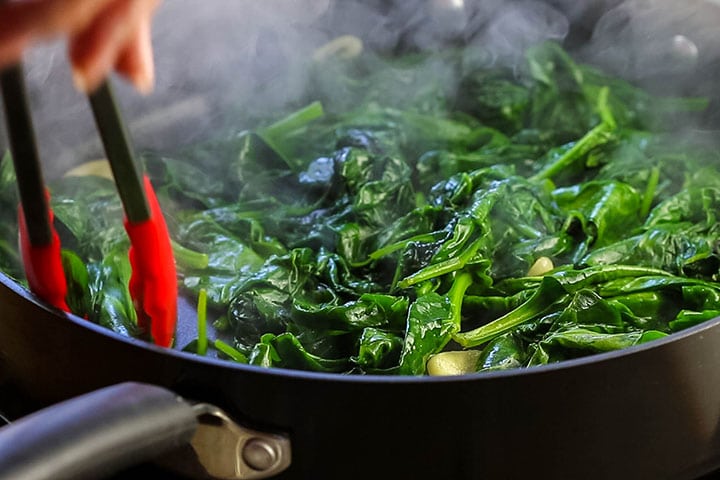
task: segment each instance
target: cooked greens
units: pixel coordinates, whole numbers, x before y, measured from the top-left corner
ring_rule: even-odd
[[[432,356],[444,351],[473,350],[461,360],[481,371],[534,366],[627,347],[656,339],[720,315],[720,227],[716,218],[720,205],[720,156],[713,146],[677,132],[706,106],[704,100],[660,98],[573,60],[558,44],[548,43],[529,49],[525,66],[510,69],[491,64],[478,48],[389,59],[367,53],[357,58],[318,63],[304,106],[284,118],[172,153],[147,152],[143,158],[160,196],[175,243],[181,289],[193,302],[200,296],[219,337],[207,342],[204,322],[197,342],[179,347],[256,365],[337,373],[423,375]],[[135,315],[127,292],[128,266],[120,253],[127,245],[112,184],[97,178],[67,179],[53,185],[53,204],[65,246],[88,265],[69,255],[77,312],[119,332],[137,336]],[[0,166],[0,203],[15,201],[6,158]],[[16,252],[0,242],[0,266],[18,276]]]

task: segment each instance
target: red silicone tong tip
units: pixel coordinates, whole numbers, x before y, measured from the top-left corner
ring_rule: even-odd
[[[30,243],[26,220],[21,206],[18,210],[19,228],[19,239],[21,254],[25,272],[31,291],[43,300],[64,311],[71,312],[66,302],[67,285],[61,257],[61,249],[59,237],[52,225],[54,216],[50,209],[49,214],[49,219],[51,227],[52,239],[50,245],[34,246]]]
[[[141,222],[131,223],[125,218],[125,227],[131,242],[129,255],[132,271],[129,287],[138,315],[138,322],[140,327],[147,330],[149,324],[153,342],[166,348],[172,346],[177,320],[177,281],[175,263],[167,228],[161,209],[153,188],[147,176],[144,176],[144,184],[151,215],[151,219]]]

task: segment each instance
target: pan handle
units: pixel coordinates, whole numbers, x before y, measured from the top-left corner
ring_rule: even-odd
[[[127,467],[151,460],[169,469],[190,477],[230,480],[257,480],[272,477],[288,468],[291,462],[290,440],[286,435],[253,430],[235,423],[224,411],[213,405],[202,403],[192,404],[171,391],[154,385],[129,382],[104,388],[41,410],[0,429],[0,480],[51,480],[107,477]]]
[[[170,391],[156,386],[136,383],[122,383],[86,394],[41,410],[0,429],[0,480],[22,479],[35,480],[47,479],[96,478],[109,475],[126,467],[146,461],[160,454],[189,442],[199,424],[193,406]]]

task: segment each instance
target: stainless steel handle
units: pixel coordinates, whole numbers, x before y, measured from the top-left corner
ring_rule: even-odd
[[[256,431],[237,424],[223,411],[215,406],[207,404],[197,404],[195,408],[200,423],[188,447],[184,450],[176,450],[158,459],[157,463],[168,469],[190,476],[228,480],[241,480],[262,479],[272,477],[288,468],[291,462],[291,454],[290,441],[286,435]]]
[[[33,480],[103,478],[130,466],[166,456],[158,461],[186,474],[236,480],[269,478],[286,469],[290,463],[290,441],[283,435],[259,432],[239,426],[223,411],[212,405],[190,403],[169,390],[152,385],[136,383],[122,383],[86,394],[41,410],[0,429],[0,480]],[[184,457],[184,461],[167,463],[174,451],[179,451],[183,446],[191,448],[196,454]]]

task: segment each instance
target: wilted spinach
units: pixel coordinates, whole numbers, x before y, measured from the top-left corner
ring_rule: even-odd
[[[223,339],[214,342],[216,352],[235,361],[264,366],[329,372],[424,375],[429,357],[446,350],[479,349],[478,371],[525,367],[633,346],[714,318],[720,313],[720,225],[717,220],[720,203],[720,157],[712,147],[677,137],[675,117],[689,118],[706,104],[700,99],[658,99],[622,80],[576,63],[558,44],[546,43],[529,49],[525,66],[510,70],[470,61],[481,56],[471,49],[388,59],[373,54],[316,65],[306,104],[282,119],[177,152],[147,153],[143,159],[158,189],[175,242],[180,286],[193,299],[203,289]],[[125,284],[129,273],[120,252],[125,244],[118,204],[110,184],[97,179],[64,179],[53,187],[53,200],[64,243],[88,264],[85,271],[73,260],[74,303],[95,321],[131,336],[136,320]],[[6,158],[0,166],[0,204],[13,205],[12,178]],[[0,242],[2,268],[18,275],[16,252]]]

